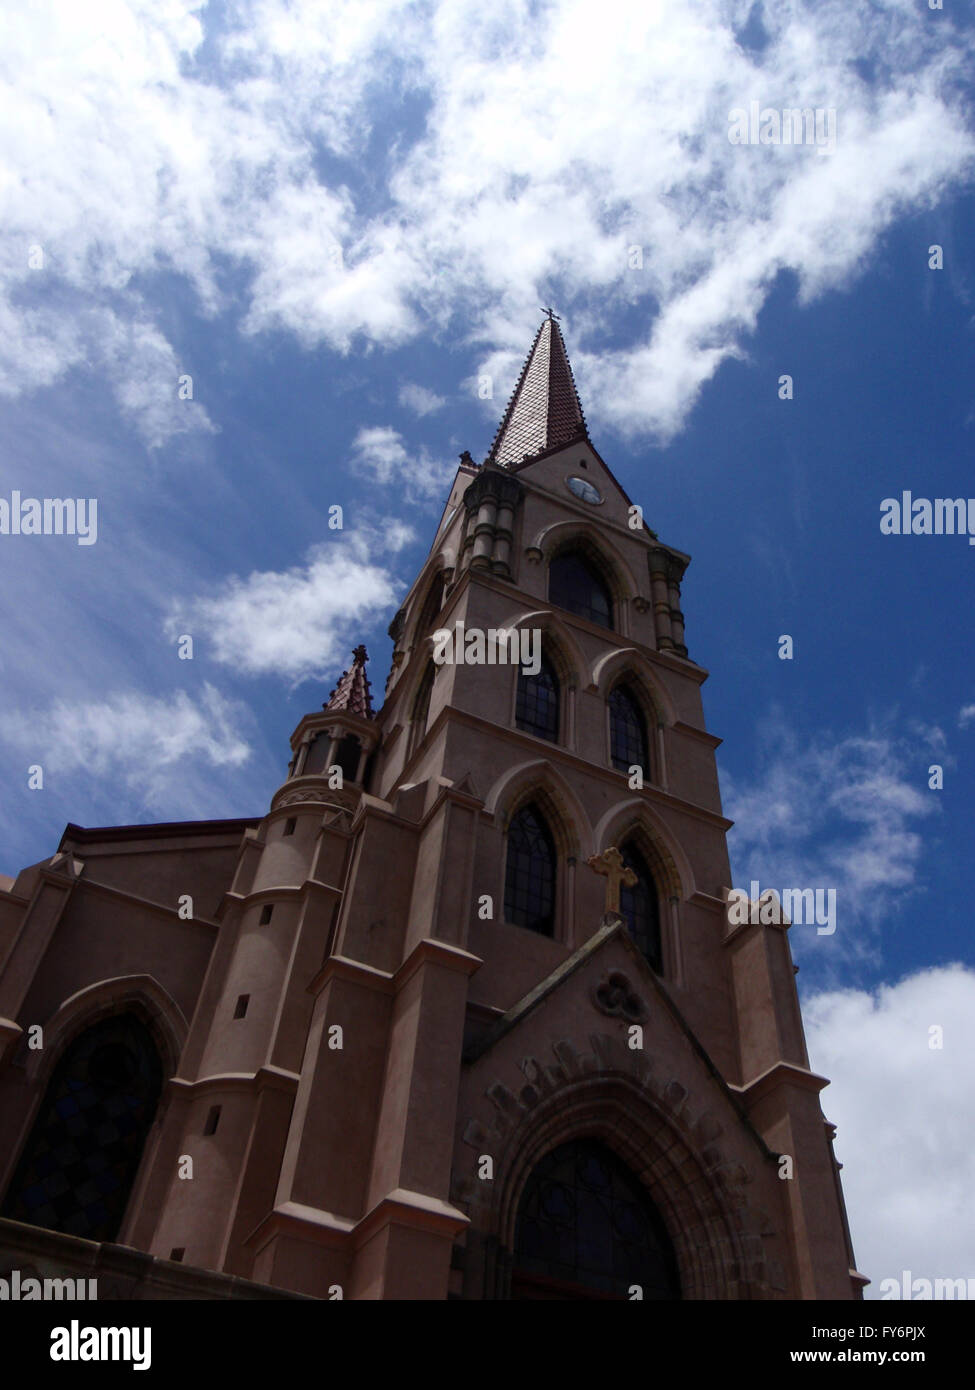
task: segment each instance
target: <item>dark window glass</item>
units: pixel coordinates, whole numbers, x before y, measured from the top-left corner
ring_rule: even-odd
[[[512,819],[508,832],[505,891],[505,921],[548,935],[553,934],[554,918],[556,856],[554,845],[543,818],[534,804],[522,808]]]
[[[303,771],[304,775],[320,774],[324,772],[332,737],[331,732],[321,731],[313,739],[309,747]]]
[[[644,782],[649,780],[648,750],[643,715],[637,702],[624,685],[616,687],[610,694],[609,703],[612,764],[618,770],[628,773],[630,766],[637,765],[643,770]]]
[[[631,888],[621,883],[620,908],[634,941],[656,973],[662,973],[662,961],[658,895],[653,877],[638,850],[631,844],[621,849],[625,865],[637,874],[637,882]]]
[[[584,617],[605,628],[612,628],[612,606],[608,589],[590,563],[579,552],[570,551],[555,557],[549,566],[549,597],[552,604]]]
[[[512,1294],[515,1299],[628,1299],[631,1285],[641,1285],[644,1300],[677,1300],[681,1295],[674,1253],[664,1226],[646,1190],[609,1148],[589,1138],[567,1142],[546,1155],[531,1173],[520,1201],[516,1225]]]
[[[416,749],[423,737],[426,730],[432,691],[436,674],[435,665],[431,660],[427,666],[417,691],[414,703],[411,730],[411,738],[410,755]]]
[[[353,780],[358,767],[361,750],[361,746],[357,737],[353,735],[345,735],[338,744],[334,755],[335,763],[340,769],[344,780]]]
[[[539,673],[534,676],[526,675],[519,668],[516,703],[516,723],[518,728],[554,742],[558,740],[559,730],[559,684],[552,665],[542,656]]]
[[[162,1080],[158,1055],[146,1027],[131,1015],[118,1015],[92,1026],[74,1041],[56,1067],[3,1206],[4,1217],[97,1241],[113,1240],[118,1234],[147,1135],[155,1114]]]
[[[432,627],[441,610],[445,585],[445,576],[441,571],[434,578],[425,598],[414,634],[414,642],[425,636]]]

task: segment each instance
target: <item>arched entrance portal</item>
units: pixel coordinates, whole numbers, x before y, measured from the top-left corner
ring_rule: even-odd
[[[546,1154],[531,1171],[520,1200],[516,1224],[511,1296],[517,1300],[629,1300],[634,1284],[641,1288],[643,1300],[675,1300],[681,1296],[674,1251],[662,1221],[647,1192],[622,1161],[608,1147],[594,1139],[582,1138],[565,1143]]]

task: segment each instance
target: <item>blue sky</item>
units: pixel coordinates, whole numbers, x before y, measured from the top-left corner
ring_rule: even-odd
[[[825,1072],[861,1266],[873,1275],[975,1276],[970,1215],[975,989],[965,896],[973,859],[975,715],[971,620],[975,550],[960,536],[882,536],[884,497],[975,497],[972,333],[975,298],[971,6],[890,0],[885,4],[605,3],[597,29],[586,4],[190,4],[107,0],[78,8],[38,4],[4,19],[0,121],[0,495],[97,497],[98,541],[1,535],[0,764],[4,872],[50,855],[67,820],[91,825],[261,813],[287,767],[289,731],[327,696],[356,642],[366,641],[376,696],[388,671],[387,624],[426,554],[459,451],[483,458],[545,303],[557,306],[594,443],[663,540],[693,555],[683,592],[689,654],[713,673],[703,691],[708,727],[726,741],[718,753],[736,885],[836,887],[836,935],[792,929],[814,1066]],[[836,111],[836,148],[731,145],[728,112],[751,103]],[[195,660],[178,661],[174,637],[194,634]],[[27,765],[44,766],[44,790],[27,790]],[[779,635],[794,638],[795,660],[778,659]],[[944,790],[928,789],[928,767],[944,767]],[[928,1048],[929,1026],[945,1027],[945,1048]],[[344,507],[344,530],[327,528],[332,505]],[[793,376],[794,400],[778,399],[781,375]],[[180,375],[192,376],[193,400],[178,399]],[[929,269],[931,245],[943,246],[944,269]]]

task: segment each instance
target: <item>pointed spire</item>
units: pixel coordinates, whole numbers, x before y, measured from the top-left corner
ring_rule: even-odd
[[[488,462],[505,467],[519,464],[526,458],[581,438],[588,439],[587,428],[557,318],[550,308],[537,333],[488,455]]]
[[[374,717],[371,698],[370,683],[365,671],[365,664],[368,658],[365,646],[360,644],[353,651],[353,666],[347,671],[343,672],[336,687],[331,693],[328,702],[322,707],[329,711],[339,711],[346,710],[357,716],[370,719]]]

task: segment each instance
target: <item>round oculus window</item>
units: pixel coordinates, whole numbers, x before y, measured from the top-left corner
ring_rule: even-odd
[[[575,496],[588,503],[594,505],[601,503],[603,499],[597,488],[588,481],[577,476],[570,476],[566,481],[569,489]]]

